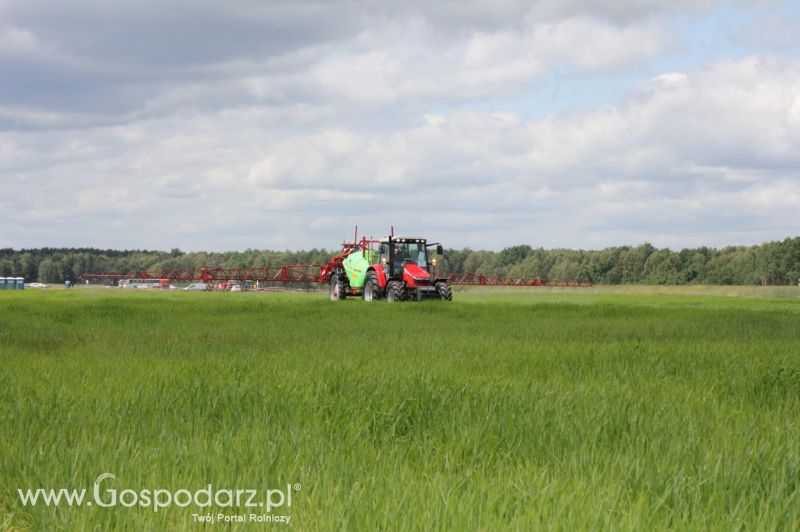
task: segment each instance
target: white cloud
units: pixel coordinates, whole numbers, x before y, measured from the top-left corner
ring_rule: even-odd
[[[26,175],[28,190],[47,190],[36,202],[15,207],[8,216],[83,228],[94,242],[106,226],[91,227],[88,220],[112,219],[120,237],[139,238],[142,226],[162,240],[150,245],[169,247],[171,220],[199,228],[210,222],[221,230],[239,232],[244,219],[255,221],[240,237],[211,237],[217,248],[255,238],[251,246],[281,244],[258,227],[292,219],[303,246],[321,245],[355,221],[352,213],[379,230],[388,223],[409,224],[414,231],[440,230],[459,244],[487,247],[484,239],[501,225],[508,232],[496,245],[519,242],[519,235],[536,234],[534,243],[549,245],[605,245],[642,238],[659,243],[720,243],[800,230],[794,214],[798,204],[800,153],[796,148],[800,127],[795,115],[800,89],[800,61],[750,58],[720,62],[702,70],[657,76],[622,106],[532,120],[516,114],[461,110],[418,117],[413,125],[401,129],[322,127],[326,114],[308,124],[303,112],[259,107],[213,113],[182,113],[123,126],[76,130],[0,134],[0,147],[12,156],[4,159],[4,175]],[[312,231],[318,220],[336,220],[328,234]],[[296,126],[275,129],[284,119]],[[717,242],[708,242],[710,226]],[[122,221],[132,223],[129,234]]]
[[[13,53],[19,53],[24,54],[31,53],[35,53],[39,51],[39,45],[34,34],[30,31],[12,26],[7,26],[0,29],[0,52],[8,54]]]
[[[453,102],[515,95],[556,68],[596,71],[619,68],[655,57],[673,40],[665,24],[646,15],[664,9],[660,2],[636,2],[631,7],[632,17],[611,17],[606,5],[586,3],[560,12],[547,2],[531,4],[512,2],[489,9],[477,2],[434,7],[402,5],[393,10],[364,7],[358,3],[269,6],[262,9],[237,5],[222,10],[213,4],[197,3],[186,14],[167,9],[155,20],[148,18],[149,9],[128,5],[109,11],[87,5],[66,12],[61,4],[51,6],[52,17],[42,18],[39,11],[13,2],[6,6],[8,20],[18,19],[20,26],[8,25],[0,30],[0,69],[7,71],[6,85],[0,92],[0,104],[70,113],[77,107],[96,114],[98,122],[115,113],[120,121],[141,113],[153,114],[184,106],[225,108],[233,103],[269,102],[275,104],[336,102],[376,106],[415,104],[418,109],[433,102]],[[43,77],[60,91],[47,90]],[[39,128],[39,122],[13,122]],[[291,33],[284,29],[295,20]]]
[[[573,233],[546,237],[554,246],[560,238],[578,245],[613,243],[618,234],[605,240],[589,235],[614,227],[645,236],[649,230],[666,244],[704,242],[712,225],[717,239],[753,238],[749,225],[764,226],[763,238],[770,231],[789,234],[800,229],[792,213],[798,198],[800,154],[796,149],[799,126],[793,115],[800,88],[800,62],[750,58],[735,62],[726,61],[698,71],[658,76],[625,105],[577,115],[556,116],[541,120],[526,120],[518,116],[475,112],[459,112],[427,117],[416,127],[386,135],[342,133],[325,134],[274,146],[280,163],[268,168],[270,186],[280,183],[317,187],[334,181],[340,190],[378,190],[393,183],[401,187],[400,201],[417,202],[419,212],[445,210],[457,215],[486,209],[518,218],[517,232],[530,222],[530,212],[544,213],[537,224],[543,232],[569,218]],[[412,197],[426,185],[436,191],[447,190],[447,204]],[[392,180],[380,180],[384,168],[391,169]],[[314,170],[298,176],[309,163]]]
[[[321,87],[325,96],[348,100],[359,104],[384,105],[410,101],[441,100],[450,101],[512,94],[540,78],[556,67],[595,71],[618,67],[655,56],[667,46],[668,36],[664,28],[648,22],[627,26],[617,26],[597,19],[571,18],[553,23],[538,23],[531,20],[519,28],[490,32],[472,32],[461,40],[442,40],[436,29],[420,21],[398,26],[370,28],[351,43],[335,50],[310,67],[311,79],[299,81]]]

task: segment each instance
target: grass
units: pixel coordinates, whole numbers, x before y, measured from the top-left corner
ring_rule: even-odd
[[[394,305],[348,301],[333,304],[320,294],[266,294],[158,293],[100,290],[0,293],[0,529],[196,529],[192,508],[115,508],[21,505],[16,488],[90,488],[99,473],[116,474],[106,485],[117,489],[246,488],[264,490],[300,483],[291,507],[273,511],[292,516],[290,527],[303,530],[632,529],[798,529],[800,515],[800,293],[792,290],[725,295],[708,290],[655,293],[640,289],[544,290],[473,289],[459,292],[452,304],[433,302]],[[237,514],[247,509],[213,508],[214,513]]]

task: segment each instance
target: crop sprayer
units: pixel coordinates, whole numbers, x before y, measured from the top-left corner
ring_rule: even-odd
[[[341,251],[324,264],[295,264],[254,268],[202,268],[153,271],[84,273],[79,277],[83,281],[95,280],[116,281],[125,280],[196,281],[230,286],[234,283],[321,284],[328,286],[331,301],[339,301],[351,297],[359,297],[368,302],[384,299],[390,302],[417,301],[427,299],[452,300],[452,286],[516,286],[539,287],[545,286],[590,287],[591,283],[557,280],[543,280],[539,278],[508,277],[471,273],[439,273],[437,267],[444,252],[443,245],[437,242],[429,243],[426,238],[395,236],[392,228],[388,237],[377,239],[363,237],[359,240],[357,226],[352,242],[343,242]]]

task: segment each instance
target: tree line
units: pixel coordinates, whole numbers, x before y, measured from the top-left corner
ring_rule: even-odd
[[[498,252],[463,249],[448,249],[440,259],[439,270],[460,273],[467,272],[516,277],[539,277],[545,280],[574,280],[599,284],[645,284],[796,285],[800,280],[800,236],[751,246],[705,247],[683,249],[679,251],[655,247],[648,243],[635,246],[623,246],[594,250],[552,249],[534,248],[528,245],[510,246]],[[106,271],[127,272],[184,269],[207,267],[242,268],[273,266],[288,264],[318,264],[326,262],[335,252],[323,249],[300,251],[247,250],[242,252],[183,252],[177,248],[170,251],[128,250],[105,250],[90,248],[44,248],[15,250],[7,247],[0,250],[0,276],[20,276],[31,282],[60,283],[67,280],[75,283],[82,273]]]

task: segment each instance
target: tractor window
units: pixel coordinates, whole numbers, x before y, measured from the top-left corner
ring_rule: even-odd
[[[427,249],[424,244],[416,243],[395,243],[394,260],[396,266],[402,267],[403,264],[413,263],[422,268],[427,269]]]

